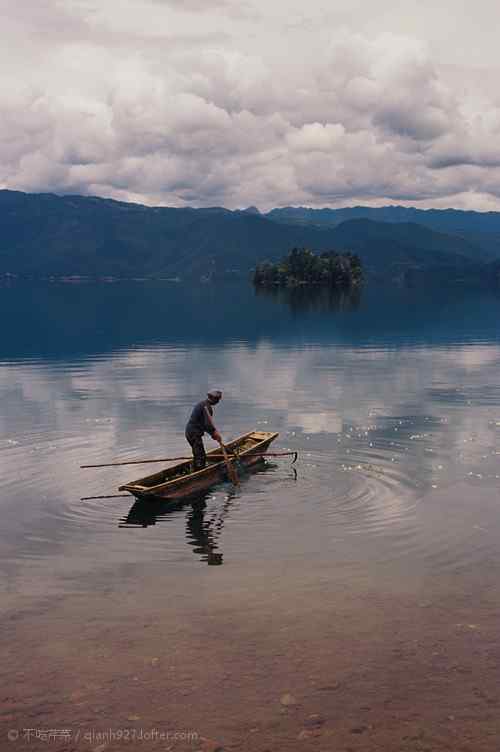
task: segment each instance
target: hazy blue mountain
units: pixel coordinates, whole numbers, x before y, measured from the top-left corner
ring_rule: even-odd
[[[382,223],[362,218],[346,221],[335,227],[320,227],[277,222],[253,211],[232,211],[219,207],[205,209],[148,207],[100,198],[0,191],[0,276],[8,273],[40,277],[77,275],[93,277],[161,277],[206,278],[235,275],[246,276],[256,263],[266,260],[275,261],[287,254],[294,247],[307,247],[314,251],[353,251],[360,256],[367,275],[385,280],[403,277],[407,270],[449,266],[461,270],[470,269],[481,256],[481,249],[468,239],[437,232],[413,223]]]
[[[365,218],[380,222],[401,223],[406,223],[410,222],[425,225],[432,228],[448,232],[487,232],[500,233],[500,212],[481,212],[452,209],[419,209],[412,207],[393,206],[379,207],[370,207],[357,206],[334,209],[330,208],[317,209],[304,207],[289,207],[273,209],[264,216],[286,223],[312,224],[334,226],[346,220]]]
[[[316,209],[301,207],[289,207],[271,210],[266,216],[275,221],[288,224],[309,225],[320,227],[334,227],[345,221],[355,219],[369,219],[379,222],[420,224],[436,231],[463,237],[478,247],[482,254],[477,259],[500,258],[500,212],[480,212],[449,209],[440,210],[434,209],[423,210],[398,206],[390,206],[377,208],[357,206],[335,209],[326,208]]]

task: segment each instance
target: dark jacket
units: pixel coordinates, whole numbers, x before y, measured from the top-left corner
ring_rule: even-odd
[[[205,432],[212,437],[216,430],[216,429],[208,416],[213,416],[213,409],[208,400],[204,400],[196,404],[194,407],[185,430],[186,435],[202,437]]]

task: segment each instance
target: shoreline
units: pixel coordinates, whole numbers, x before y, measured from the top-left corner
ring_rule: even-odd
[[[497,679],[500,656],[495,587],[474,592],[473,584],[452,592],[423,588],[410,594],[339,583],[330,587],[328,598],[319,598],[315,588],[284,589],[280,596],[262,586],[245,594],[224,593],[177,601],[155,581],[111,593],[58,596],[6,613],[2,621],[0,648],[3,669],[0,738],[17,729],[72,729],[73,745],[53,739],[50,750],[87,749],[114,752],[125,747],[125,739],[98,736],[108,731],[128,729],[144,750],[247,750],[254,752],[276,749],[356,750],[393,752],[453,749],[469,752],[496,751],[500,724],[497,707],[500,700]],[[28,741],[19,740],[13,749],[47,750],[47,741],[32,738]],[[196,736],[171,739],[145,736],[154,728],[161,732],[190,732]]]

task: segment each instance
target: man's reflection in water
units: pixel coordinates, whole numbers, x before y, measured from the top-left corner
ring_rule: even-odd
[[[214,509],[211,514],[207,516],[207,510],[206,495],[194,498],[187,502],[182,502],[175,504],[159,500],[137,501],[133,504],[126,517],[120,521],[119,527],[124,528],[139,527],[143,528],[153,525],[158,521],[189,507],[186,518],[186,537],[188,545],[192,546],[195,553],[200,555],[201,560],[212,566],[223,564],[223,554],[217,551],[218,546],[217,539],[220,535],[224,524],[224,519],[230,507],[233,495],[229,493],[221,509]]]
[[[231,508],[235,495],[234,489],[225,493],[223,502],[221,507],[219,495],[217,497],[218,503],[208,510],[207,501],[213,492],[209,491],[176,503],[172,502],[151,499],[146,501],[136,501],[129,511],[127,516],[120,520],[119,528],[147,527],[153,525],[158,521],[166,522],[186,510],[186,538],[188,545],[192,547],[195,554],[199,555],[201,560],[212,566],[223,565],[223,554],[218,551],[218,541],[224,526],[225,519]],[[277,466],[272,463],[266,462],[258,472],[273,472]],[[298,479],[296,469],[292,468],[294,482]]]
[[[221,565],[223,562],[223,554],[216,551],[217,547],[216,538],[220,533],[223,523],[219,524],[214,523],[214,517],[206,519],[206,510],[207,506],[205,501],[192,503],[192,507],[187,516],[186,528],[188,543],[193,546],[194,553],[201,554],[201,560],[206,561],[208,565]]]

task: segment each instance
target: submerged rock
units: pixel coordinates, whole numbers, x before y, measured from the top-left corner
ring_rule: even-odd
[[[311,714],[303,721],[304,727],[311,729],[312,728],[317,728],[321,726],[325,723],[325,719],[318,714]]]

